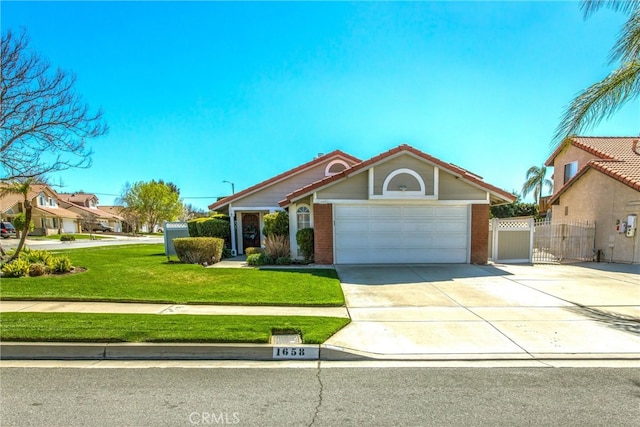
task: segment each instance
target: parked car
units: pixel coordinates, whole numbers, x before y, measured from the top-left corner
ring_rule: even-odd
[[[95,232],[96,231],[107,232],[111,232],[113,231],[112,227],[105,225],[101,223],[95,223],[84,227],[84,231],[91,231]]]
[[[17,235],[16,230],[12,223],[4,221],[0,222],[0,231],[1,237],[7,239],[5,238],[16,237]]]

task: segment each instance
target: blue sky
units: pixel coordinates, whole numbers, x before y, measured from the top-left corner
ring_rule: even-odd
[[[110,128],[109,134],[92,141],[93,166],[86,170],[71,170],[51,176],[52,182],[63,181],[63,192],[84,191],[97,193],[102,204],[111,204],[126,182],[156,179],[175,182],[186,202],[203,208],[232,189],[222,180],[233,181],[237,191],[312,159],[315,155],[340,149],[364,160],[405,142],[442,160],[460,165],[507,191],[520,190],[529,166],[543,164],[549,154],[551,138],[562,111],[577,92],[606,76],[613,68],[606,60],[625,16],[605,9],[584,21],[577,2],[326,2],[1,2],[1,30],[27,28],[32,47],[57,66],[77,73],[77,90],[91,107],[103,109]],[[640,100],[634,101],[609,120],[590,130],[589,135],[640,135]]]

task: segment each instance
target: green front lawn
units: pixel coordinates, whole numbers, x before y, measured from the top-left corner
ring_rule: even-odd
[[[111,239],[115,238],[107,235],[99,235],[95,233],[91,235],[89,234],[84,234],[76,233],[72,234],[66,233],[62,233],[65,235],[69,235],[73,236],[77,240],[88,240],[92,238],[94,240]],[[46,239],[53,240],[60,240],[61,234],[46,235]]]
[[[0,332],[0,341],[52,342],[200,342],[223,343],[268,343],[273,330],[296,331],[302,334],[304,344],[320,344],[349,323],[349,319],[325,317],[267,316],[213,316],[136,314],[90,314],[68,313],[3,313],[1,317]]]
[[[0,295],[3,300],[57,300],[80,301],[158,302],[183,304],[194,303],[257,305],[343,306],[344,299],[335,270],[326,269],[272,270],[204,268],[200,266],[168,262],[161,244],[147,245],[130,245],[62,250],[55,253],[69,255],[74,266],[87,267],[87,272],[60,276],[49,276],[14,279],[1,279],[0,284]]]

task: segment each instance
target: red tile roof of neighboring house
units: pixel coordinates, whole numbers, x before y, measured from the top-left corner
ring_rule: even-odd
[[[640,137],[592,137],[577,136],[569,138],[551,155],[546,164],[551,166],[557,156],[568,143],[599,157],[589,161],[561,188],[557,190],[550,200],[551,204],[584,174],[591,169],[598,171],[640,192]]]
[[[111,206],[102,205],[98,206],[98,210],[99,209],[110,214],[116,219],[122,220],[124,219],[120,214],[121,210],[124,206]]]
[[[265,187],[276,183],[316,165],[333,157],[342,157],[353,162],[360,162],[361,160],[339,150],[335,150],[330,153],[320,156],[304,164],[250,187],[231,196],[226,197],[208,206],[209,210],[215,210],[243,197],[244,197]]]
[[[311,193],[318,189],[377,163],[394,155],[404,152],[409,152],[427,161],[436,165],[440,168],[448,171],[488,191],[498,195],[508,201],[512,202],[516,200],[515,196],[497,187],[491,185],[483,181],[479,176],[453,164],[444,162],[419,150],[406,144],[403,144],[386,152],[380,154],[368,160],[359,163],[338,173],[308,185],[294,192],[287,195],[285,200],[280,201],[280,205],[284,207],[296,199],[302,197]]]
[[[86,206],[88,200],[93,199],[97,199],[97,195],[90,193],[83,193],[59,193],[60,199],[66,201],[73,203],[77,205]]]
[[[71,208],[77,209],[83,212],[101,219],[122,219],[116,215],[101,210],[97,208],[90,208],[82,206],[67,202],[68,207],[67,205],[66,209],[73,209]]]
[[[34,206],[34,210],[40,211],[46,214],[45,216],[64,218],[68,218],[77,219],[82,217],[80,215],[64,208],[59,207],[55,208],[49,207]]]

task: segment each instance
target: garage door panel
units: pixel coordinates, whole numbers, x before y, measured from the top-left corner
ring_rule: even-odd
[[[369,227],[368,218],[360,221],[336,221],[334,226],[336,231],[338,235],[342,234],[369,233]]]
[[[335,247],[336,263],[450,263],[467,262],[468,252],[468,206],[385,206],[378,205],[360,206],[336,205],[334,213]]]
[[[382,219],[384,220],[373,221],[369,222],[370,231],[376,233],[385,233],[383,232],[400,233],[402,230],[402,224],[396,219],[392,220]]]
[[[466,221],[451,221],[439,220],[433,223],[435,227],[439,233],[466,233],[467,229],[467,225]]]

